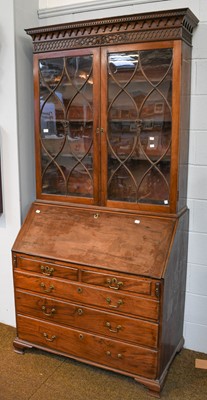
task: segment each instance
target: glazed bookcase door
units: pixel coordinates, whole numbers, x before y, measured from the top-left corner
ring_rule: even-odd
[[[173,93],[174,67],[173,63],[174,55],[172,43],[166,43],[161,46],[157,44],[123,46],[114,48],[102,49],[102,61],[105,65],[106,83],[103,92],[105,110],[102,114],[102,123],[104,127],[105,139],[102,164],[106,165],[106,171],[103,175],[104,197],[102,202],[110,206],[126,207],[146,209],[150,207],[161,207],[165,211],[169,210],[170,203],[172,199],[172,186],[175,182],[175,171],[172,160],[175,149],[175,142],[172,136],[176,134],[172,115],[175,98],[175,93]]]
[[[97,94],[99,87],[99,58],[97,58],[99,51],[95,49],[87,50],[73,50],[68,52],[40,54],[35,59],[35,75],[38,83],[35,87],[36,111],[36,137],[37,159],[37,197],[45,199],[78,202],[93,204],[98,202],[98,190],[99,164],[97,147],[99,138],[96,134],[98,123],[99,100]]]

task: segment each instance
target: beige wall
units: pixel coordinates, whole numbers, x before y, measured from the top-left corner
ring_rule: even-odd
[[[0,217],[0,322],[14,326],[15,324],[15,311],[14,306],[13,283],[11,259],[11,248],[21,224],[21,220],[33,196],[32,190],[30,184],[33,179],[34,171],[34,167],[31,161],[33,157],[33,149],[31,145],[33,132],[32,131],[33,121],[31,121],[31,111],[33,107],[33,101],[31,91],[32,61],[31,44],[28,52],[27,41],[24,34],[24,29],[27,24],[37,24],[37,0],[31,0],[27,2],[23,0],[0,0],[0,78],[0,137],[1,159],[3,202],[3,213]]]

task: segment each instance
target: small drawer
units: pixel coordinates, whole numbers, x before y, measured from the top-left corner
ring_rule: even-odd
[[[159,316],[159,302],[153,299],[124,293],[111,292],[108,290],[64,280],[52,278],[42,277],[38,275],[24,273],[19,271],[15,271],[14,276],[15,284],[16,288],[33,291],[40,294],[49,295],[56,298],[60,298],[63,300],[67,300],[81,304],[85,304],[106,309],[115,312],[135,315],[142,318],[151,319],[157,321]]]
[[[18,316],[18,339],[32,343],[35,346],[61,352],[62,354],[88,361],[97,365],[109,367],[123,372],[142,376],[148,378],[155,379],[157,370],[157,351],[113,340],[105,337],[83,332],[83,331],[57,325],[23,316]]]
[[[108,273],[102,273],[86,270],[82,270],[82,282],[93,285],[102,286],[110,289],[114,291],[127,291],[149,296],[154,295],[154,290],[153,292],[154,286],[152,280],[147,279],[135,278],[130,278],[130,277],[117,274],[112,275]]]
[[[111,337],[115,339],[126,341],[153,348],[157,348],[158,342],[158,324],[142,320],[109,313],[84,306],[61,301],[44,296],[41,296],[18,290],[16,292],[16,310],[18,314],[25,314],[32,317],[41,319],[60,324],[71,326],[75,328],[87,330],[87,331]]]
[[[64,266],[45,261],[46,260],[42,261],[41,259],[36,259],[21,257],[17,257],[17,267],[26,271],[31,272],[38,273],[44,276],[53,277],[58,277],[64,279],[72,280],[77,281],[78,277],[78,269],[69,266]]]

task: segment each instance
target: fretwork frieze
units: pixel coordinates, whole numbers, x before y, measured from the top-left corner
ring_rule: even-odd
[[[119,44],[129,43],[133,43],[151,41],[158,41],[163,39],[168,40],[179,39],[181,36],[181,28],[176,28],[168,30],[140,32],[120,33],[116,34],[82,37],[67,39],[54,40],[34,43],[34,53],[53,51],[64,50],[74,48],[94,47],[99,46]]]

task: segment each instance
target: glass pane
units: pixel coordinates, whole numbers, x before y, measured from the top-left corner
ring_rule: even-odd
[[[69,57],[53,59],[40,60],[39,64],[40,82],[40,119],[41,141],[42,188],[42,193],[76,196],[93,197],[93,86],[92,55],[86,56]]]
[[[108,148],[108,199],[117,201],[144,202],[162,204],[168,204],[170,191],[171,139],[172,111],[172,49],[160,49],[156,50],[113,53],[108,55],[108,132],[107,136]]]

